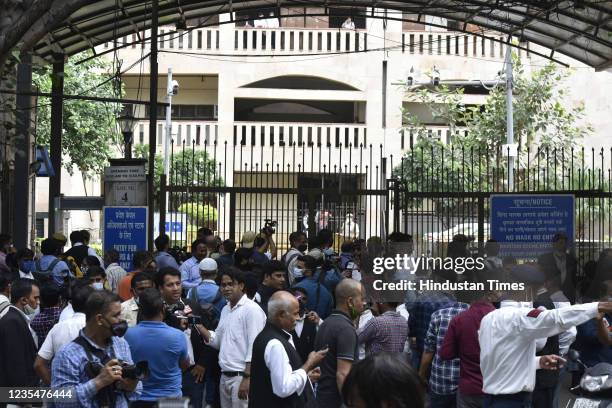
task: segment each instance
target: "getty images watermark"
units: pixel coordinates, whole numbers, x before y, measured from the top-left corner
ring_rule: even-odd
[[[373,273],[378,275],[388,272],[406,271],[413,275],[419,270],[437,270],[452,271],[460,275],[472,271],[483,271],[486,267],[484,258],[480,257],[444,257],[416,257],[398,254],[393,257],[378,257],[373,259]],[[473,291],[480,290],[511,291],[524,289],[524,283],[516,282],[502,282],[497,279],[488,279],[483,282],[473,282],[467,281],[457,282],[448,281],[444,282],[437,282],[429,279],[416,281],[402,279],[398,281],[389,282],[379,279],[372,282],[373,290],[390,290],[394,291],[417,290],[425,291],[438,290],[449,291],[466,290]]]

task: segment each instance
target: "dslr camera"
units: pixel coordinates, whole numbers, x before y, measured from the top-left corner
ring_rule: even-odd
[[[122,378],[132,379],[136,379],[141,380],[147,377],[149,373],[148,362],[146,361],[142,361],[135,364],[129,364],[123,360],[119,360],[119,364],[122,370]],[[104,365],[98,362],[89,362],[86,367],[86,372],[90,378],[95,378],[101,371],[104,367]]]
[[[277,225],[277,221],[273,220],[267,219],[266,218],[264,228],[260,229],[261,232],[267,235],[271,235],[275,233],[275,228]]]

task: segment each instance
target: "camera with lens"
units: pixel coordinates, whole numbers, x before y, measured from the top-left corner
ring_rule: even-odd
[[[271,235],[275,233],[275,228],[277,225],[277,221],[268,219],[266,219],[265,222],[264,228],[261,229],[261,232],[267,235]]]
[[[118,360],[122,370],[122,378],[138,380],[141,380],[147,377],[149,373],[148,362],[146,361],[142,361],[135,364],[130,364],[122,360]],[[90,378],[94,378],[99,375],[101,371],[104,367],[104,365],[98,362],[89,362],[86,367],[86,372]]]

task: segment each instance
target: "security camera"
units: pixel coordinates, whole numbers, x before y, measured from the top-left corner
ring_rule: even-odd
[[[174,96],[178,94],[179,89],[179,85],[178,81],[174,80],[172,80],[171,83],[171,85],[168,90],[168,93],[173,95]]]
[[[414,80],[413,76],[408,76],[407,79],[407,86],[412,86],[414,84]]]

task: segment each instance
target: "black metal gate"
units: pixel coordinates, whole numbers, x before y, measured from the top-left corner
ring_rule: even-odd
[[[540,195],[549,194],[572,194],[575,198],[575,241],[573,249],[581,263],[597,259],[601,250],[610,247],[612,231],[612,174],[610,166],[612,159],[612,149],[521,149],[514,160],[513,177],[509,177],[510,169],[508,153],[499,149],[480,150],[440,147],[440,150],[414,151],[400,160],[394,168],[391,195],[393,230],[410,233],[414,238],[415,255],[444,256],[449,243],[457,233],[473,238],[472,249],[482,254],[484,245],[489,238],[491,195],[516,194]]]
[[[327,227],[335,234],[337,246],[347,239],[365,239],[373,235],[382,236],[387,234],[388,206],[386,179],[391,175],[381,146],[349,146],[314,143],[298,143],[263,146],[248,143],[244,140],[233,143],[195,145],[195,141],[190,145],[172,146],[170,175],[167,180],[162,174],[159,191],[159,217],[160,233],[168,233],[174,246],[187,247],[195,238],[198,227],[208,227],[223,239],[239,240],[246,231],[260,232],[267,220],[277,221],[275,240],[278,248],[287,248],[289,234],[294,231],[302,231],[309,235]]]

